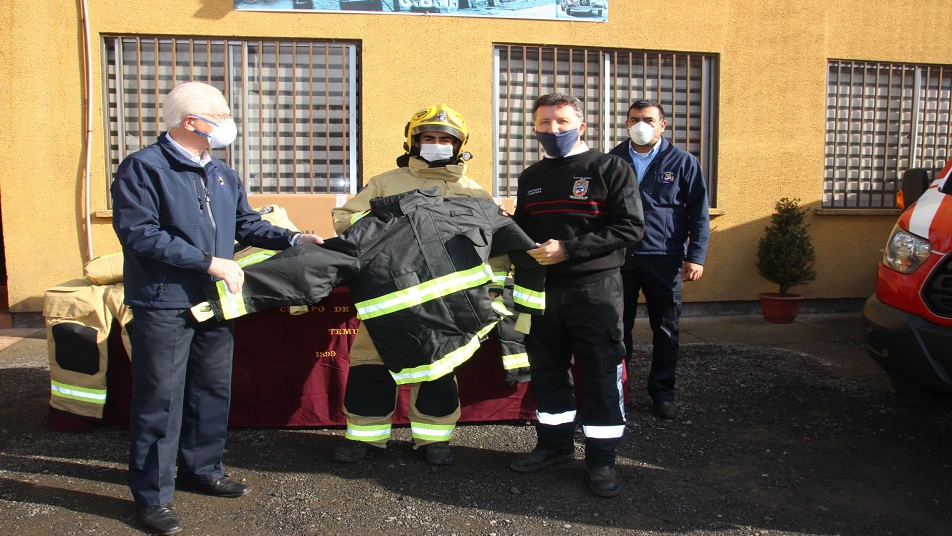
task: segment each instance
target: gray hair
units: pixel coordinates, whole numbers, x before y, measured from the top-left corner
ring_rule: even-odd
[[[538,109],[543,106],[570,106],[575,110],[580,122],[585,123],[582,102],[577,97],[559,93],[553,93],[540,96],[533,102],[532,111],[532,117],[535,118],[535,114]]]
[[[200,82],[185,82],[175,87],[166,95],[163,105],[163,117],[166,127],[170,129],[180,127],[187,116],[197,113],[209,113],[211,108],[218,104],[227,103],[221,91],[210,85]]]

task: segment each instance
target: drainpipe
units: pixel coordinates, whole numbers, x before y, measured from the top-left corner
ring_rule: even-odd
[[[92,240],[90,186],[92,119],[92,113],[93,109],[91,104],[92,74],[88,12],[86,0],[80,0],[80,5],[82,17],[84,67],[85,65],[84,80],[84,97],[86,108],[85,115],[86,120],[84,168],[85,224],[87,247],[87,261],[94,257]]]

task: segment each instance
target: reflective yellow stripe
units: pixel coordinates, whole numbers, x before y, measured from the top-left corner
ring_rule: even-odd
[[[505,370],[511,370],[521,368],[529,367],[529,361],[527,353],[523,352],[524,353],[511,354],[502,356],[503,365]]]
[[[66,384],[51,380],[51,394],[60,397],[100,405],[104,405],[106,400],[106,389],[90,389]]]
[[[216,287],[224,319],[226,320],[238,317],[247,314],[242,292],[240,290],[236,295],[229,292],[225,283],[222,279],[216,282]]]
[[[370,213],[370,209],[365,211],[353,214],[350,219],[350,224],[352,225],[357,221],[367,214]]]
[[[494,321],[483,328],[468,342],[461,347],[451,352],[442,358],[430,364],[398,371],[390,373],[397,384],[417,383],[437,379],[451,372],[473,355],[480,345],[480,340],[498,323]]]
[[[347,439],[366,442],[373,442],[390,439],[391,434],[391,424],[362,426],[351,423],[348,419],[345,435]]]
[[[491,304],[492,309],[499,314],[505,316],[512,316],[514,313],[509,310],[501,300],[499,301],[494,300]]]
[[[310,310],[309,306],[305,305],[292,305],[288,307],[288,311],[290,315],[296,315],[305,314],[309,312]]]
[[[224,319],[232,319],[247,314],[247,311],[242,293],[232,294],[227,290],[227,286],[223,280],[220,280],[215,282],[217,292]],[[270,258],[279,253],[274,250],[262,250],[239,260],[235,262],[241,267],[244,267],[261,262]]]
[[[273,250],[263,250],[238,260],[235,262],[241,267],[243,267],[263,261],[277,254],[277,251]]]
[[[493,283],[502,286],[505,282],[508,276],[508,272],[500,271],[493,271]]]
[[[513,299],[515,303],[519,304],[532,309],[537,309],[544,312],[545,300],[544,292],[536,291],[520,286],[515,286],[513,292]]]
[[[452,437],[455,430],[455,425],[439,425],[411,422],[411,433],[413,438],[418,439],[432,441],[449,441]]]
[[[487,265],[483,264],[467,270],[442,276],[429,281],[376,298],[355,303],[358,318],[362,320],[374,318],[388,314],[430,301],[453,293],[485,284],[491,279],[491,270]]]

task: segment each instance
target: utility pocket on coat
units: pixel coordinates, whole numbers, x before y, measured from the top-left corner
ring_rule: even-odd
[[[413,287],[419,285],[420,281],[418,273],[418,269],[414,266],[409,266],[397,271],[391,271],[391,276],[394,284],[397,289],[401,290]]]
[[[489,247],[491,242],[486,230],[479,228],[475,228],[466,230],[449,239],[446,243],[446,249],[457,270],[463,270],[468,269],[483,263],[488,256]]]
[[[380,352],[381,358],[388,369],[395,372],[411,366],[419,365],[428,362],[428,360],[421,361],[416,357],[419,352],[422,345],[421,340],[408,331],[404,331],[398,332],[395,336],[388,340],[379,341],[373,335],[374,331],[370,329],[371,337],[378,349],[384,349],[384,351]]]

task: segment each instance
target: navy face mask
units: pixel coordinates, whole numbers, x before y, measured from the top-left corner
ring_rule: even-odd
[[[563,157],[567,155],[576,144],[579,138],[579,133],[578,128],[568,131],[563,131],[555,133],[541,132],[535,132],[536,137],[543,147],[548,155],[552,157]]]

